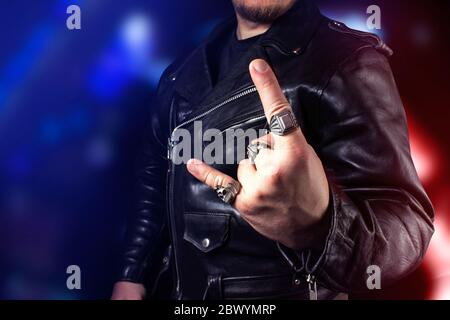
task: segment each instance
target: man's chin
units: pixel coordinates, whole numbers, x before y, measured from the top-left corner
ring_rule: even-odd
[[[247,6],[241,3],[235,3],[235,9],[238,15],[244,19],[255,23],[266,24],[271,24],[280,17],[287,11],[289,10],[290,6],[286,7],[287,6],[274,5],[268,6],[262,7],[264,6]]]
[[[268,24],[272,23],[282,15],[282,14],[278,8],[260,8],[244,7],[236,8],[237,13],[244,19],[255,23]]]

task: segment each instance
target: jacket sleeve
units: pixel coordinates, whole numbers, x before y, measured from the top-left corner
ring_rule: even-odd
[[[166,94],[162,84],[165,80],[164,74],[159,85],[155,101],[148,127],[145,133],[144,142],[137,162],[135,195],[136,208],[128,220],[125,243],[121,258],[119,280],[140,283],[146,282],[146,272],[152,263],[161,240],[163,231],[166,225],[165,207],[167,162],[166,153],[169,123],[169,107],[163,98]]]
[[[367,290],[368,270],[369,266],[379,266],[382,288],[388,286],[411,272],[420,264],[433,233],[433,208],[422,187],[412,161],[405,112],[389,65],[385,56],[372,48],[362,48],[341,64],[322,93],[318,119],[318,142],[316,150],[328,174],[331,192],[331,202],[329,212],[331,227],[322,250],[310,250],[305,258],[307,273],[316,275],[318,283],[330,289],[348,293],[363,292]]]

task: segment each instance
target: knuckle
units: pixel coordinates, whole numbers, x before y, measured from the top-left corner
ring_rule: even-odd
[[[250,207],[247,203],[247,202],[242,201],[240,197],[239,196],[236,200],[235,205],[236,210],[237,210],[243,215],[249,215],[251,214]]]
[[[256,190],[254,193],[253,198],[256,204],[260,203],[266,199],[267,195],[264,191],[265,190]]]
[[[312,147],[308,145],[304,146],[306,147],[296,148],[295,153],[294,155],[297,160],[299,164],[303,164],[303,165],[309,162],[312,158],[312,157],[315,153]]]
[[[288,108],[290,108],[290,106],[284,97],[283,95],[283,97],[279,97],[274,100],[271,104],[270,109],[272,113],[272,115],[276,114]]]
[[[273,77],[266,77],[261,81],[260,85],[263,90],[269,90],[276,86],[277,83]]]
[[[303,148],[295,147],[296,148],[291,148],[291,154],[293,158],[297,162],[302,162],[306,159],[307,155],[307,151]]]
[[[282,177],[282,171],[280,166],[278,165],[273,165],[267,174],[267,182],[271,185],[277,185],[281,183]]]
[[[276,187],[280,185],[281,185],[282,179],[281,175],[277,172],[272,174],[268,177],[268,182],[271,186],[275,186]]]
[[[216,175],[212,170],[208,170],[208,171],[205,175],[204,181],[203,182],[207,185],[214,188],[219,185],[220,185],[220,175]]]
[[[207,171],[207,173],[206,171],[202,180],[203,183],[208,184],[209,180],[210,182],[212,177],[210,176],[212,175],[211,171]]]
[[[289,153],[289,157],[294,164],[304,164],[309,158],[311,154],[311,147],[307,144],[303,144],[295,142],[292,145],[292,143],[287,146],[290,149],[286,151]]]
[[[214,186],[225,186],[224,180],[225,180],[223,176],[219,175],[216,175],[214,179]]]

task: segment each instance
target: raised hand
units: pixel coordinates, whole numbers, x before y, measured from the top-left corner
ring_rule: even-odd
[[[317,231],[326,214],[329,203],[329,187],[322,163],[311,146],[307,142],[300,128],[295,127],[285,135],[277,135],[273,133],[259,139],[271,147],[260,150],[254,162],[247,159],[241,162],[238,169],[238,182],[241,186],[233,204],[243,218],[259,233],[292,249],[304,249],[319,235]],[[272,70],[264,60],[259,59],[253,61],[250,65],[250,72],[262,102],[267,120],[270,124],[273,117],[292,110]],[[187,163],[188,171],[197,179],[214,189],[218,186],[227,186],[234,183],[234,179],[200,161],[193,159]]]

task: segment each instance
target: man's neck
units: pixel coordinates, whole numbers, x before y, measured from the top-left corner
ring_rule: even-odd
[[[249,21],[244,19],[238,14],[237,15],[237,19],[238,23],[237,27],[236,34],[238,40],[243,40],[257,36],[262,34],[266,32],[271,26],[270,24],[262,24]]]

